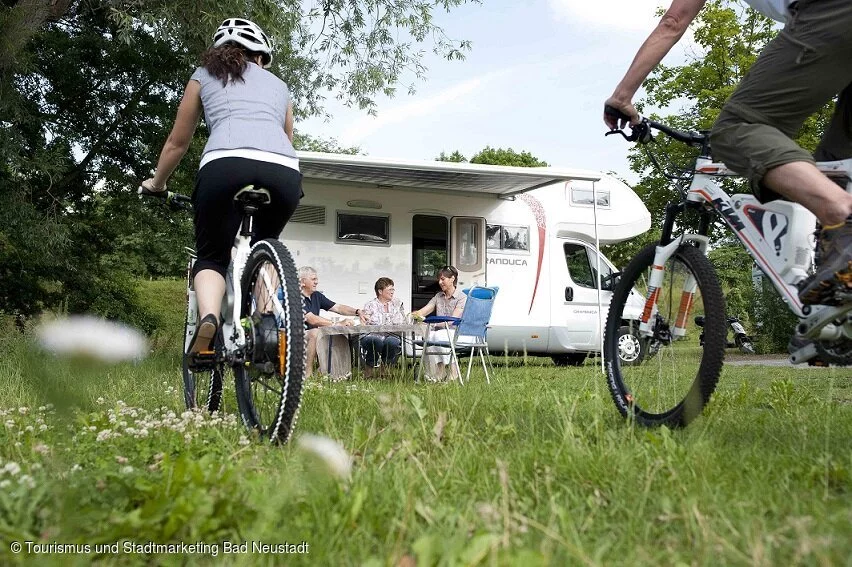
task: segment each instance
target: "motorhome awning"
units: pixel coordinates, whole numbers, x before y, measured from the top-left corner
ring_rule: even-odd
[[[364,156],[310,152],[298,152],[301,171],[305,178],[344,182],[358,182],[389,189],[411,189],[509,197],[557,182],[574,180],[581,181],[599,181],[603,175],[597,171],[548,167],[528,168],[434,161],[412,161],[381,159]]]

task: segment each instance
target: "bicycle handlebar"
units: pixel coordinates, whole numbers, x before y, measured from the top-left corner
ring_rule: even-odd
[[[634,141],[641,144],[647,143],[652,140],[650,130],[655,129],[678,141],[685,143],[691,146],[702,147],[707,143],[708,134],[690,132],[678,130],[652,120],[640,116],[640,122],[635,125],[630,125],[631,133],[629,136],[620,129],[614,128],[604,135],[620,134],[628,141]],[[604,111],[606,115],[622,120],[630,120],[630,117],[614,107],[606,105]]]
[[[188,196],[170,191],[151,191],[141,185],[138,188],[137,193],[144,197],[150,197],[160,199],[170,208],[174,210],[180,210],[191,211],[193,208],[190,196]]]

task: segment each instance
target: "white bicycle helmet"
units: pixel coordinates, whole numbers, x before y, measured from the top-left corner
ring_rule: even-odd
[[[264,68],[268,68],[271,64],[273,47],[270,40],[258,25],[246,19],[238,18],[229,18],[222,23],[214,34],[213,39],[213,47],[218,47],[228,42],[234,42],[253,52],[260,52],[262,56],[262,63]]]

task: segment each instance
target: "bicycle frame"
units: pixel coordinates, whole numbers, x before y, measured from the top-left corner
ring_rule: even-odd
[[[712,212],[717,213],[736,236],[800,321],[796,332],[805,338],[822,340],[839,338],[850,333],[849,324],[836,326],[831,323],[852,309],[852,304],[834,306],[803,306],[798,297],[797,283],[806,277],[813,258],[813,241],[802,246],[801,235],[814,232],[816,219],[800,205],[782,201],[782,205],[762,204],[751,194],[728,195],[717,183],[715,177],[737,176],[723,164],[714,162],[704,155],[696,160],[695,172],[683,202],[668,206],[661,240],[656,252],[647,295],[640,322],[640,334],[652,337],[658,289],[662,286],[666,263],[684,242],[693,242],[706,255],[709,241],[707,236]],[[679,309],[671,332],[674,337],[684,336],[689,319],[696,285],[690,276],[684,284]],[[701,215],[698,232],[687,232],[672,240],[672,233],[676,216],[688,208],[697,209]],[[817,164],[821,171],[830,177],[852,179],[852,159]],[[779,207],[787,207],[789,214],[785,214]]]
[[[235,238],[231,261],[226,274],[226,291],[221,308],[222,320],[222,331],[225,353],[230,358],[229,363],[241,363],[244,356],[246,344],[245,330],[240,321],[240,298],[242,298],[241,275],[251,253],[252,221],[252,216],[246,215]],[[194,334],[197,315],[197,306],[194,287],[191,276],[196,257],[192,249],[186,248],[190,255],[187,268],[187,300],[188,304],[187,317],[188,322],[184,348],[184,353],[188,348]],[[269,293],[277,313],[283,312],[283,307],[277,294]],[[267,290],[275,289],[267,273],[263,271],[262,276]]]
[[[225,352],[235,354],[245,346],[245,334],[242,325],[233,324],[239,319],[239,302],[235,299],[241,296],[241,282],[233,277],[233,273],[241,273],[250,252],[249,238],[238,235],[235,241],[233,257],[226,274],[226,291],[220,311],[223,317],[222,327]],[[187,320],[184,353],[188,350],[196,329],[197,319],[197,303],[192,276],[192,270],[197,258],[194,249],[186,248],[189,255],[186,272],[187,282]]]

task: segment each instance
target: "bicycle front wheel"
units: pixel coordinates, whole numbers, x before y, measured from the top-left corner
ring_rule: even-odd
[[[725,305],[718,279],[708,259],[694,246],[682,244],[665,265],[662,286],[655,290],[650,285],[650,278],[654,265],[655,243],[643,249],[625,269],[614,291],[606,324],[604,349],[608,384],[613,399],[620,413],[642,425],[680,427],[686,425],[700,414],[716,387],[723,363],[726,335]],[[704,344],[700,346],[699,339],[702,329],[694,323],[693,316],[704,315]],[[641,320],[648,320],[647,332],[639,328]],[[650,291],[655,298],[653,304],[646,303]]]
[[[305,333],[303,308],[296,269],[290,253],[280,241],[269,239],[258,242],[253,246],[242,275],[240,305],[241,322],[246,334],[245,365],[234,366],[237,400],[244,423],[257,432],[261,439],[283,443],[288,440],[296,423],[301,400],[305,367]]]

